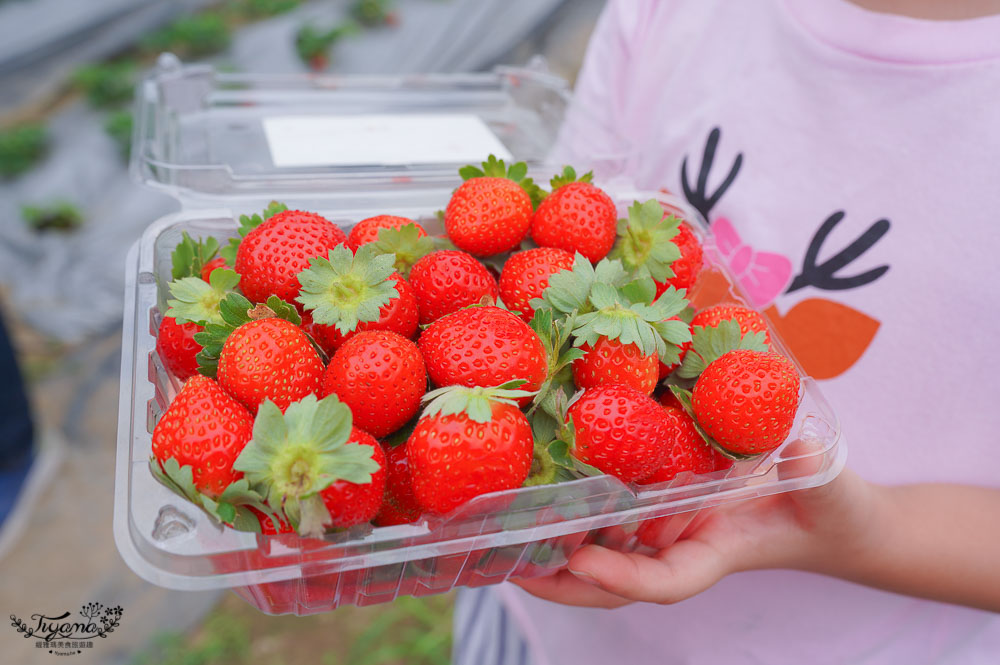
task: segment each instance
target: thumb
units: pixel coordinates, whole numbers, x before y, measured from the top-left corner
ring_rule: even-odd
[[[654,557],[633,553],[621,553],[594,545],[587,546],[572,556],[567,567],[576,576],[609,592],[634,601],[668,604],[675,603],[700,593],[713,585],[730,571],[725,559],[717,549],[699,540],[683,540],[662,551]]]

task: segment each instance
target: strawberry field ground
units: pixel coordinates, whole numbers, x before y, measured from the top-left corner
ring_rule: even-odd
[[[79,63],[80,51],[53,51],[28,74],[39,83],[19,106],[2,99],[0,129],[28,124],[44,128],[46,149],[20,174],[0,180],[0,307],[18,349],[43,447],[52,451],[53,480],[44,486],[21,537],[6,548],[0,545],[0,609],[25,617],[37,612],[63,612],[93,601],[125,608],[120,630],[74,660],[78,663],[157,663],[195,665],[249,662],[268,664],[443,663],[449,661],[452,594],[365,608],[343,607],[330,614],[302,617],[266,617],[229,592],[175,592],[148,585],[131,572],[118,556],[112,536],[112,482],[117,423],[124,255],[148,223],[176,208],[174,201],[130,182],[118,145],[106,129],[112,112],[89,104],[79,91],[59,85],[57,77]],[[331,52],[331,70],[342,72],[458,71],[487,68],[498,62],[525,62],[539,51],[557,73],[572,79],[602,1],[598,0],[548,5],[536,1],[398,0],[398,27],[366,31],[336,46]],[[234,27],[229,47],[211,58],[216,65],[248,71],[305,71],[292,46],[296,30],[306,21],[330,27],[344,11],[347,2],[300,2],[289,12],[261,20],[244,20]],[[79,225],[68,231],[38,231],[22,220],[22,206],[56,212],[65,204],[78,211]],[[12,630],[0,631],[4,663],[52,662],[52,655],[34,648]],[[107,44],[93,43],[90,53],[112,54]],[[40,0],[8,0],[0,5],[26,4]],[[491,39],[477,39],[476,31],[488,30]],[[0,67],[0,84],[13,69]],[[469,39],[453,40],[456,31]]]

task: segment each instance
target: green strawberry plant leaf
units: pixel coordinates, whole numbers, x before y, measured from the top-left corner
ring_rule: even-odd
[[[193,322],[203,326],[208,323],[223,324],[220,309],[220,301],[237,287],[241,277],[235,271],[220,268],[213,271],[207,283],[199,277],[184,277],[168,283],[168,289],[173,298],[166,301],[169,308],[165,315],[177,319],[178,323]]]
[[[710,446],[716,450],[726,458],[736,461],[740,461],[753,458],[756,455],[746,455],[729,451],[722,446],[713,438],[706,433],[695,417],[692,405],[692,393],[688,390],[676,385],[669,385],[668,387],[681,404],[683,409],[690,417],[699,436]]]
[[[381,314],[381,308],[400,295],[390,278],[395,270],[393,254],[379,254],[373,243],[360,246],[356,254],[342,244],[330,250],[327,258],[315,257],[309,259],[310,267],[299,273],[298,278],[302,286],[301,294],[296,300],[312,312],[313,320],[320,324],[334,326],[343,334],[353,332],[361,322],[376,322]]]
[[[627,270],[636,271],[644,268],[653,279],[661,283],[676,275],[669,266],[681,257],[680,250],[671,240],[679,233],[680,219],[672,215],[665,216],[663,208],[657,200],[651,199],[641,203],[637,201],[628,209],[628,219],[618,221],[618,239],[608,257],[621,260]]]
[[[581,176],[577,177],[575,169],[571,166],[566,165],[560,174],[553,176],[550,180],[550,186],[553,191],[565,185],[575,182],[582,182],[591,183],[593,179],[593,172],[590,171]]]
[[[681,365],[676,372],[679,377],[687,379],[698,377],[710,363],[732,350],[745,349],[766,352],[769,348],[765,341],[767,332],[761,332],[742,334],[739,324],[734,318],[719,322],[716,326],[707,327],[699,326],[694,327],[692,346]]]
[[[415,224],[410,223],[398,228],[384,228],[379,231],[377,239],[373,244],[378,254],[393,254],[395,258],[394,267],[404,278],[408,276],[413,265],[419,260],[435,250],[435,243],[433,238],[426,235],[420,237],[420,231]]]
[[[571,269],[558,271],[550,276],[548,287],[542,292],[542,297],[532,299],[529,304],[535,309],[549,307],[559,316],[572,312],[585,313],[593,310],[590,301],[590,294],[595,283],[601,283],[613,286],[623,286],[626,282],[626,274],[621,262],[604,259],[595,266],[581,254],[576,253]]]
[[[186,231],[182,233],[182,240],[173,251],[171,256],[172,266],[172,279],[176,281],[188,277],[200,278],[202,268],[219,254],[219,241],[213,237],[208,237],[203,240],[195,241]]]
[[[288,210],[287,206],[276,201],[272,201],[261,213],[250,215],[241,215],[238,221],[239,225],[238,230],[239,237],[235,238],[230,238],[226,247],[222,249],[220,253],[224,258],[229,266],[235,266],[236,260],[236,254],[241,241],[251,231],[256,228],[275,215]]]
[[[319,400],[312,394],[297,402],[292,403],[284,413],[269,399],[260,405],[254,424],[252,437],[233,465],[233,469],[244,472],[245,478],[275,512],[282,510],[299,534],[308,537],[321,537],[332,518],[318,493],[339,480],[360,484],[370,483],[373,474],[380,468],[371,445],[348,443],[352,427],[352,416],[349,408],[332,395]]]

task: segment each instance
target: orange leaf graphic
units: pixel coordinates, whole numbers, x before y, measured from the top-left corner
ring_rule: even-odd
[[[762,312],[769,318],[781,337],[809,375],[817,379],[829,379],[842,374],[858,360],[870,344],[880,326],[880,322],[848,306],[824,299],[807,299],[798,303],[783,317],[773,305]]]

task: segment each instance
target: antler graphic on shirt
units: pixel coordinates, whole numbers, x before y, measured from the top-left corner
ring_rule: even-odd
[[[687,169],[687,156],[682,160],[681,181],[685,196],[690,204],[699,211],[705,220],[709,221],[709,213],[733,182],[742,164],[743,157],[742,152],[738,154],[726,177],[716,190],[710,194],[707,191],[707,179],[712,168],[721,132],[718,126],[711,130],[706,143],[696,185],[693,189],[690,184]]]
[[[811,241],[804,258],[802,270],[792,281],[786,292],[790,293],[807,286],[811,286],[825,290],[842,290],[854,288],[873,282],[890,269],[886,264],[849,277],[838,277],[836,273],[861,256],[889,231],[890,223],[888,219],[881,219],[874,223],[859,237],[854,240],[846,247],[827,260],[817,264],[819,253],[830,233],[845,216],[845,211],[838,211],[829,216],[817,231]]]

